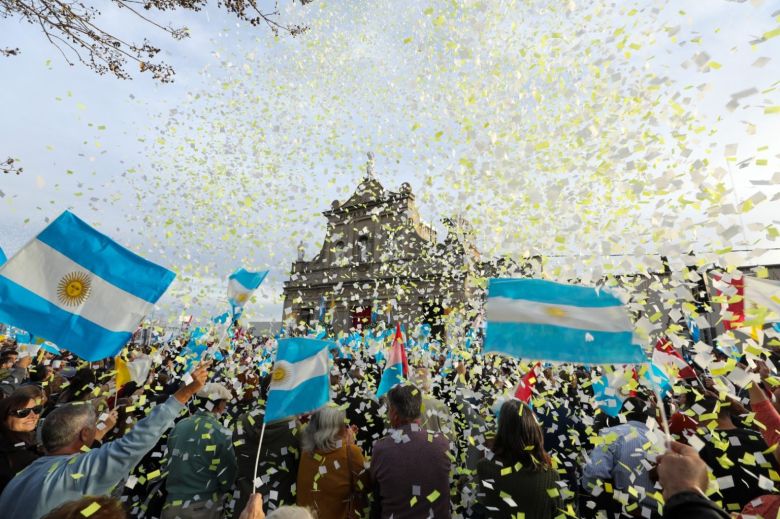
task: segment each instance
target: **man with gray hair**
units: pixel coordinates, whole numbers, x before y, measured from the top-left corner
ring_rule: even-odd
[[[374,443],[370,472],[375,496],[371,516],[383,519],[415,519],[423,517],[450,519],[449,475],[450,471],[449,442],[443,434],[426,431],[421,425],[422,394],[418,388],[410,384],[394,386],[387,394],[388,417],[391,427],[389,435]]]
[[[171,425],[193,395],[204,386],[207,378],[208,363],[203,363],[190,374],[191,382],[180,389],[165,403],[155,406],[147,417],[139,421],[123,438],[103,444],[100,448],[85,451],[92,443],[97,432],[95,414],[91,405],[84,403],[71,403],[54,410],[45,420],[42,432],[43,445],[46,455],[35,461],[10,481],[0,497],[0,510],[3,516],[18,519],[37,519],[64,503],[78,499],[86,495],[106,495],[124,479]]]
[[[430,369],[425,366],[411,368],[411,381],[422,393],[421,420],[421,426],[428,431],[439,432],[443,433],[451,443],[455,444],[457,437],[453,418],[449,408],[445,403],[437,399],[433,395],[432,379]]]

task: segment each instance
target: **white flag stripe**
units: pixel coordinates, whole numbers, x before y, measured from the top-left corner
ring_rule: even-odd
[[[617,332],[624,332],[634,330],[624,306],[596,307],[584,307],[544,303],[536,301],[498,297],[493,297],[487,299],[486,308],[486,314],[489,322],[498,322],[551,325],[590,331]]]
[[[151,311],[152,304],[107,282],[90,271],[37,239],[32,241],[18,253],[11,261],[4,265],[2,275],[65,311],[78,315],[108,330],[116,332],[135,331],[138,322]],[[80,273],[88,275],[90,283],[89,293],[84,301],[76,305],[67,305],[60,300],[58,288],[62,279],[73,273]]]
[[[228,279],[228,291],[231,297],[238,294],[250,294],[254,291],[246,288],[234,279]]]
[[[277,360],[274,365],[274,376],[276,376],[277,370],[282,369],[285,375],[282,379],[272,380],[269,390],[292,390],[307,380],[317,377],[329,374],[328,361],[328,349],[324,349],[315,355],[294,363],[282,360]]]

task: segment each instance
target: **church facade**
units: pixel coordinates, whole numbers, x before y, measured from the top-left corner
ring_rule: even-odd
[[[482,260],[468,225],[463,219],[443,219],[447,234],[441,242],[434,228],[420,219],[411,185],[404,182],[396,192],[386,189],[374,175],[373,158],[370,153],[366,174],[352,195],[345,202],[333,201],[329,210],[322,212],[328,223],[322,250],[313,258],[307,261],[300,245],[297,260],[292,264],[290,277],[284,286],[284,323],[288,329],[304,330],[320,322],[326,324],[336,333],[375,325],[379,322],[417,324],[425,321],[432,326],[434,334],[443,335],[447,315],[467,315],[480,309],[485,278],[521,272],[521,268],[509,259]]]

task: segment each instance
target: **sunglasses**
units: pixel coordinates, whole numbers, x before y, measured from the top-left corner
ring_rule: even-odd
[[[16,417],[21,418],[26,418],[32,413],[37,414],[35,415],[40,415],[43,410],[44,406],[42,405],[37,405],[33,407],[15,410],[13,413]]]

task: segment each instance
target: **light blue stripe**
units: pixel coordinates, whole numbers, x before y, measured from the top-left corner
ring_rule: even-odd
[[[276,360],[281,360],[293,363],[309,358],[318,354],[324,349],[337,347],[334,342],[308,338],[297,337],[295,338],[282,339],[278,341],[278,346]]]
[[[623,304],[618,298],[602,290],[597,292],[595,288],[591,287],[564,284],[538,279],[489,279],[488,298],[499,297],[528,300],[543,303],[584,307],[605,307],[622,306]]]
[[[606,390],[609,386],[608,376],[604,376],[597,379],[592,383],[592,387],[594,394],[594,398],[601,410],[611,417],[615,417],[619,415],[624,401],[623,397],[615,392],[616,394],[609,396],[606,394]]]
[[[399,363],[385,368],[382,374],[382,377],[376,393],[377,399],[385,394],[394,386],[404,382],[403,371],[403,365]]]
[[[483,352],[497,352],[528,360],[544,360],[576,363],[581,364],[612,364],[643,363],[648,361],[641,347],[632,343],[632,332],[609,332],[589,331],[543,324],[533,324],[489,322],[487,326]],[[591,342],[586,340],[587,332],[594,338]]]
[[[7,260],[7,258],[5,254],[2,249],[1,247],[0,249],[0,265],[3,265]]]
[[[233,279],[239,283],[248,290],[253,290],[260,286],[267,275],[269,271],[253,272],[246,271],[245,269],[241,268],[229,276],[229,279]]]
[[[0,275],[0,321],[26,330],[72,352],[85,360],[94,361],[116,355],[131,338],[132,332],[116,332],[108,330],[84,318],[63,310],[18,284]]]
[[[111,284],[148,302],[155,303],[166,290],[175,277],[174,273],[137,255],[100,233],[68,211],[66,211],[38,235],[37,239],[46,244]]]
[[[267,401],[264,420],[267,423],[313,411],[327,404],[330,399],[329,388],[329,375],[321,375],[307,380],[292,390],[270,390]]]

